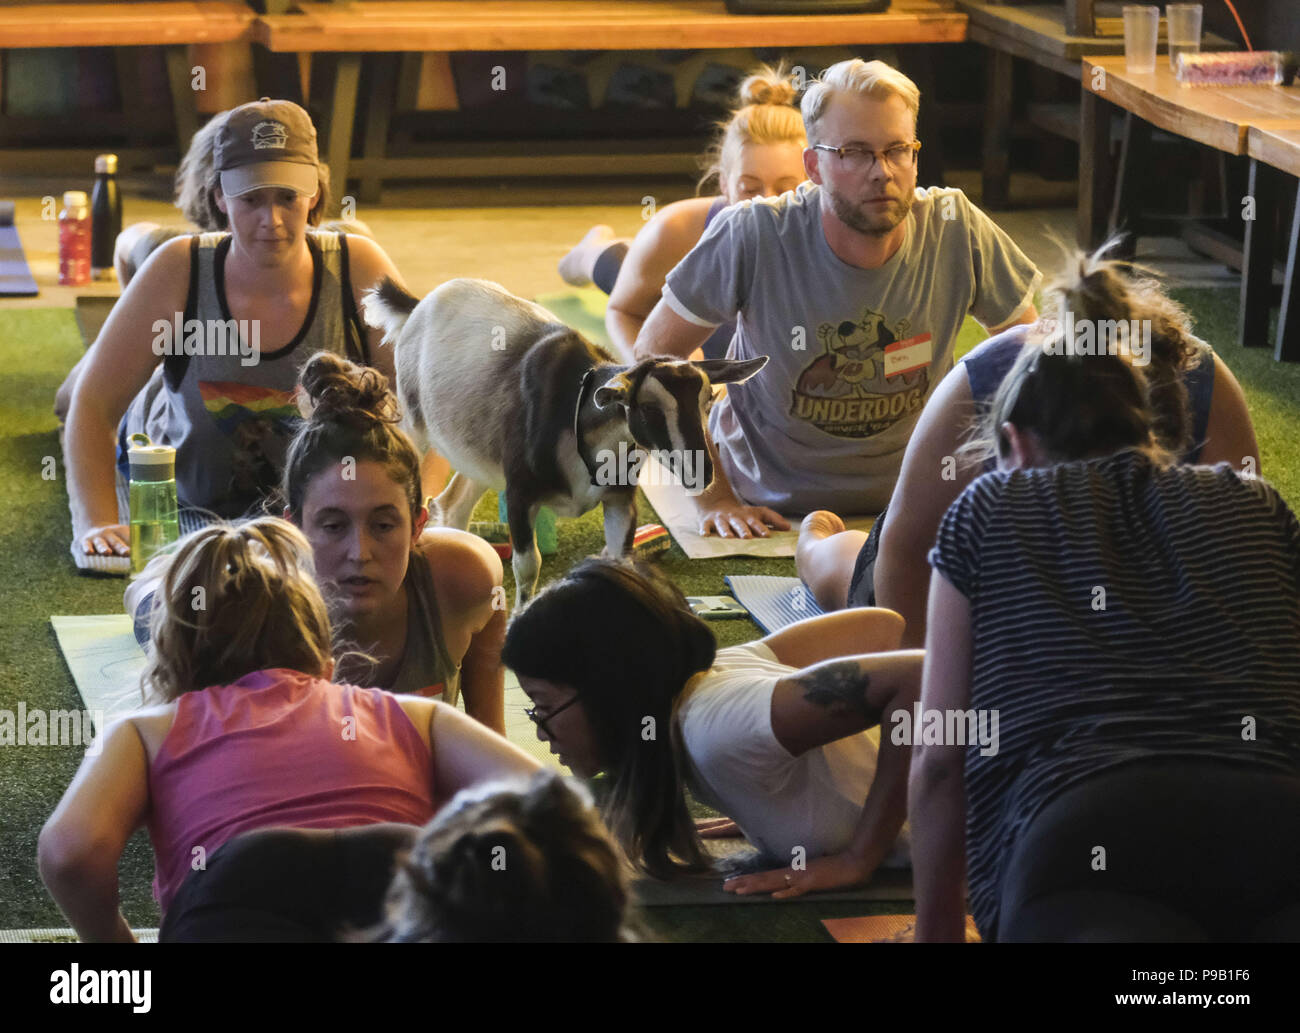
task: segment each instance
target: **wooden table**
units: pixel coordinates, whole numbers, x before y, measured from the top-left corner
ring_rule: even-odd
[[[721,0],[488,0],[477,4],[455,0],[371,0],[349,3],[298,2],[294,13],[259,16],[253,37],[273,52],[312,54],[333,52],[340,55],[333,85],[327,152],[336,193],[343,193],[349,172],[363,175],[363,197],[374,201],[384,171],[427,177],[446,170],[448,158],[386,158],[384,148],[396,93],[394,61],[373,64],[375,88],[371,90],[363,157],[358,163],[349,158],[362,54],[463,51],[708,49],[730,47],[937,43],[965,41],[967,18],[948,0],[895,0],[889,11],[878,14],[744,16],[728,14]],[[533,154],[515,172],[537,173],[549,167],[544,155]],[[486,171],[494,163],[486,157],[481,163]]]
[[[1059,2],[1010,6],[985,0],[957,0],[959,8],[969,16],[968,39],[989,47],[985,87],[982,168],[983,180],[982,203],[985,208],[998,209],[1008,207],[1013,89],[1013,62],[1017,58],[1077,80],[1080,60],[1086,55],[1123,55],[1122,2],[1096,4],[1093,35],[1072,31],[1066,6]],[[1030,104],[1028,114],[1030,122],[1042,129],[1078,142],[1079,116],[1075,105]],[[1204,50],[1230,49],[1229,41],[1206,33],[1201,44]]]
[[[1265,169],[1275,170],[1300,180],[1300,126],[1288,129],[1253,125],[1248,131],[1246,149],[1250,159],[1250,189],[1257,211],[1269,211],[1271,205],[1281,203],[1285,195],[1278,175],[1266,173]],[[1247,298],[1267,298],[1272,285],[1273,257],[1276,245],[1273,219],[1257,219],[1247,223],[1247,237],[1242,275],[1242,310],[1239,320],[1239,334],[1243,344],[1251,344],[1266,336],[1269,305],[1247,305]],[[1300,361],[1300,185],[1295,189],[1295,204],[1290,229],[1274,356],[1277,360]]]
[[[1084,89],[1081,128],[1078,235],[1081,245],[1092,249],[1123,224],[1137,178],[1151,174],[1145,160],[1151,125],[1238,157],[1248,155],[1252,130],[1259,150],[1286,162],[1288,133],[1300,130],[1300,86],[1185,87],[1178,83],[1166,61],[1159,60],[1153,74],[1129,75],[1123,57],[1088,56],[1082,59],[1081,76]],[[1272,280],[1272,220],[1256,218],[1246,222],[1238,332],[1242,345],[1257,346],[1265,343],[1267,321]],[[1099,193],[1109,170],[1109,111],[1102,99],[1126,111],[1125,145],[1121,151],[1115,198],[1108,219],[1100,208]],[[1270,175],[1252,158],[1249,192],[1258,211],[1270,212],[1281,195]],[[1300,358],[1291,339],[1299,330],[1300,317],[1287,320],[1285,308],[1280,321],[1275,357]],[[1288,288],[1295,266],[1296,238],[1293,233],[1288,264]]]
[[[163,46],[180,149],[183,154],[198,126],[195,93],[191,86],[191,60],[186,48],[191,45],[218,46],[249,42],[256,14],[243,0],[171,0],[167,2],[27,4],[0,6],[0,49],[13,48]],[[140,97],[133,95],[134,69],[128,50],[117,53],[125,104],[143,106]]]

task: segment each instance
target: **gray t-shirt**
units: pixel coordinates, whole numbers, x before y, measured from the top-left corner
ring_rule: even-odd
[[[880,269],[862,269],[845,263],[829,248],[820,219],[820,187],[808,181],[781,197],[741,202],[721,212],[692,251],[669,273],[662,297],[679,316],[704,327],[738,319],[729,358],[771,357],[767,366],[746,384],[728,386],[727,396],[711,411],[710,430],[733,488],[743,501],[795,515],[822,508],[850,514],[878,512],[891,496],[907,442],[932,389],[952,367],[955,338],[968,312],[989,328],[1017,319],[1030,304],[1041,275],[1010,238],[956,188],[918,188],[902,246]]]

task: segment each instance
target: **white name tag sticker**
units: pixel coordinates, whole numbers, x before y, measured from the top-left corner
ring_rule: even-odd
[[[885,349],[884,362],[884,373],[887,378],[914,371],[929,365],[932,360],[932,335],[927,333],[889,344]]]

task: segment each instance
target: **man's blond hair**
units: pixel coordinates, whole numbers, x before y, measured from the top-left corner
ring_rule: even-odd
[[[920,91],[912,80],[895,68],[879,60],[869,62],[856,58],[832,65],[808,86],[801,103],[802,116],[810,145],[823,142],[818,134],[818,123],[824,115],[833,96],[839,93],[855,93],[881,101],[896,96],[901,97],[910,112],[915,127],[919,109]]]

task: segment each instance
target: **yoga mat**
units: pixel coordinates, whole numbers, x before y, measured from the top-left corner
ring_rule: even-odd
[[[536,298],[536,303],[551,311],[556,317],[586,337],[592,342],[613,353],[614,349],[605,326],[604,316],[608,297],[597,288],[591,287],[560,292],[540,294]]]
[[[798,539],[799,518],[786,516],[792,527],[788,532],[770,529],[768,538],[753,537],[746,539],[733,537],[703,536],[697,532],[698,522],[693,502],[683,485],[671,483],[671,474],[651,455],[641,468],[640,485],[662,523],[690,559],[710,559],[741,555],[773,558],[794,556]],[[869,531],[874,521],[872,516],[843,517],[846,529]]]
[[[105,724],[140,707],[139,677],[146,663],[145,655],[135,640],[131,618],[123,615],[53,616],[51,620],[59,645],[87,711],[103,711]],[[505,708],[507,738],[549,768],[569,773],[536,736],[535,727],[524,712],[531,704],[514,674],[506,670]]]
[[[0,201],[0,296],[36,296],[39,291],[26,259],[14,221],[14,201]]]
[[[76,932],[70,928],[0,929],[0,943],[73,943],[80,942]],[[155,928],[132,929],[138,943],[157,943],[159,930]]]
[[[876,915],[856,918],[823,919],[822,923],[837,942],[846,943],[914,943],[916,915]],[[966,943],[982,943],[972,916],[966,915]]]
[[[799,578],[756,575],[724,575],[724,579],[735,597],[750,613],[751,618],[768,634],[801,620],[825,613]]]
[[[549,751],[549,745],[539,740],[536,733],[536,727],[524,712],[532,703],[520,686],[516,674],[507,669],[505,673],[505,714],[506,738],[542,763],[545,767],[567,775],[572,773]]]
[[[788,900],[775,899],[770,893],[739,895],[725,892],[722,888],[723,877],[716,875],[678,878],[670,882],[641,878],[633,881],[633,895],[637,903],[644,907],[675,906],[699,906],[760,903],[779,904],[790,902],[833,901],[910,901],[914,900],[911,870],[880,870],[869,885],[851,890],[810,893]],[[745,840],[734,841],[747,848]]]
[[[146,664],[145,656],[134,638],[131,619],[125,614],[118,615],[54,616],[50,618],[61,650],[87,711],[102,712],[105,726],[118,718],[141,707],[139,677]],[[104,729],[97,728],[96,735]]]
[[[87,349],[94,343],[117,300],[117,297],[97,296],[78,296],[75,300],[75,315],[84,345]]]

